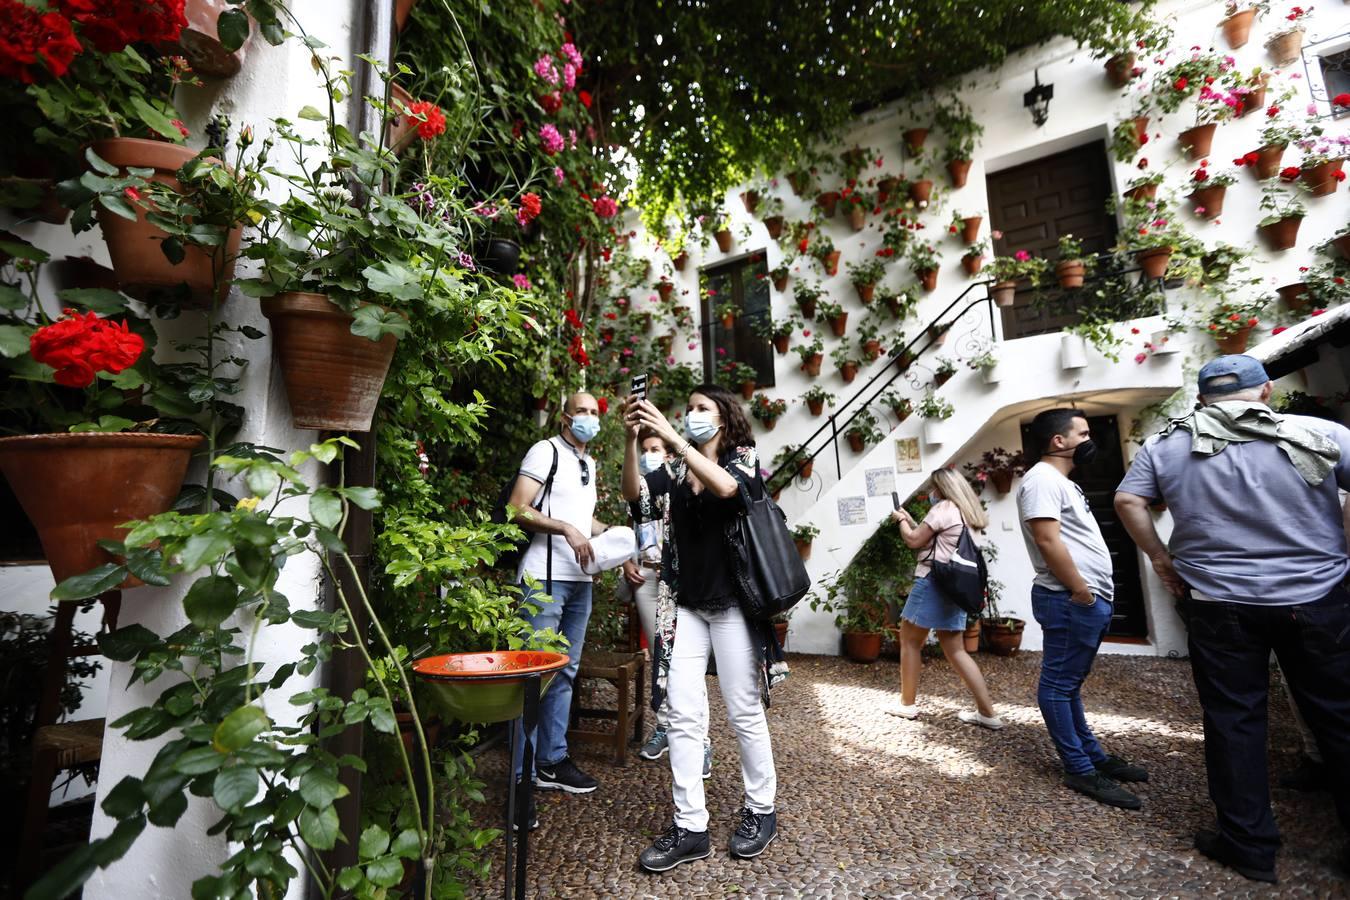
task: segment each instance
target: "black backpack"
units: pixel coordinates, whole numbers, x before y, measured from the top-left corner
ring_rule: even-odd
[[[970,615],[977,616],[984,610],[987,596],[988,576],[987,565],[983,555],[966,526],[961,524],[962,531],[949,562],[939,562],[934,558],[936,551],[936,535],[929,560],[930,577],[940,594]]]
[[[527,531],[524,537],[515,543],[513,547],[498,554],[493,568],[514,573],[518,570],[522,557],[536,534]],[[491,515],[491,523],[499,525],[508,524],[511,520],[508,514],[508,505],[515,486],[521,476],[519,472],[504,484],[500,490]],[[558,465],[559,458],[557,446],[551,439],[549,443],[553,453],[552,464],[538,499],[530,506],[537,511],[542,510],[545,499],[551,492]],[[551,555],[552,545],[549,541],[549,567],[551,572]]]

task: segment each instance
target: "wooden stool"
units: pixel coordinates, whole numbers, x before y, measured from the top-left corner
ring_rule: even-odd
[[[644,684],[646,673],[645,656],[641,653],[598,651],[584,651],[580,663],[576,678],[577,682],[588,678],[608,681],[615,686],[617,693],[616,709],[591,709],[580,706],[580,691],[574,690],[568,741],[584,744],[599,744],[613,746],[615,764],[626,767],[626,755],[631,721],[631,740],[636,743],[641,740],[645,717]],[[581,719],[597,719],[616,721],[613,732],[582,729],[579,724]],[[630,706],[630,683],[633,701]]]

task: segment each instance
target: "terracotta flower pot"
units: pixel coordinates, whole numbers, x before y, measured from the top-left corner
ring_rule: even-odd
[[[279,362],[287,388],[293,423],[298,428],[363,432],[369,430],[398,338],[390,334],[375,342],[351,333],[352,316],[331,303],[324,294],[293,292],[261,300],[262,311],[272,324],[273,351]]]
[[[687,252],[682,250],[671,260],[676,271],[683,271],[688,261],[688,256]]]
[[[839,194],[837,191],[828,191],[817,194],[816,203],[821,209],[823,213],[826,217],[833,217],[836,213]]]
[[[1147,141],[1147,133],[1150,117],[1146,115],[1137,116],[1132,119],[1135,129],[1137,142],[1142,146]]]
[[[1342,170],[1343,160],[1335,159],[1318,165],[1302,168],[1300,173],[1301,179],[1307,186],[1312,196],[1325,196],[1333,193],[1337,190],[1338,179],[1334,176]]]
[[[756,380],[748,380],[740,382],[739,389],[742,396],[747,401],[752,399],[757,386]]]
[[[881,354],[882,346],[879,340],[874,339],[864,342],[863,351],[866,360],[870,362],[877,360]]]
[[[927,206],[931,198],[933,187],[933,182],[929,179],[922,179],[910,183],[909,188],[909,194],[912,201],[918,206],[922,208]]]
[[[821,261],[827,275],[831,277],[837,275],[839,263],[841,255],[841,251],[835,250],[824,255]]]
[[[860,232],[865,228],[866,222],[866,209],[861,206],[855,206],[849,210],[849,220],[851,228],[855,232]]]
[[[1259,86],[1242,95],[1242,105],[1238,112],[1238,117],[1243,117],[1264,107],[1267,91],[1267,85],[1269,78],[1269,73],[1262,73]]]
[[[955,373],[950,371],[939,371],[934,374],[934,383],[936,387],[940,387],[946,384],[953,377]]]
[[[401,33],[405,28],[413,8],[416,4],[417,0],[396,0],[395,9],[395,23],[397,31]]]
[[[793,540],[800,557],[804,561],[809,561],[811,556],[812,544],[812,540]],[[775,623],[781,625],[786,629],[787,623]]]
[[[791,188],[795,196],[801,197],[809,186],[810,182],[810,177],[808,173],[800,172],[792,172],[787,177]]]
[[[854,281],[854,286],[861,303],[868,305],[873,302],[875,290],[875,284],[862,284]]]
[[[900,319],[903,311],[900,302],[899,297],[895,296],[887,296],[884,301],[887,309],[895,319]]]
[[[1219,185],[1197,188],[1188,196],[1193,204],[1195,214],[1206,219],[1212,219],[1221,215],[1226,194],[1226,186]]]
[[[903,405],[891,407],[891,411],[897,420],[897,424],[902,423],[911,415],[913,411],[912,405],[907,401]]]
[[[995,655],[1008,657],[1015,656],[1021,645],[1025,624],[1024,620],[1014,619],[993,620],[985,619],[981,621],[981,631],[986,645]]]
[[[1081,288],[1084,282],[1086,273],[1086,266],[1080,259],[1059,261],[1056,265],[1055,271],[1060,287],[1064,289],[1072,289]]]
[[[659,282],[656,286],[656,290],[662,302],[668,301],[674,288],[673,282]]]
[[[804,318],[810,320],[814,320],[816,315],[817,300],[813,298],[797,298],[797,304]]]
[[[964,187],[967,182],[970,169],[973,161],[969,160],[956,159],[947,161],[946,167],[953,188],[958,189]]]
[[[964,244],[969,245],[974,244],[978,239],[979,230],[982,223],[982,216],[972,216],[962,219],[961,237]]]
[[[824,400],[808,400],[807,403],[810,414],[814,417],[820,416],[823,412],[824,404]]]
[[[759,193],[754,190],[748,190],[741,193],[740,197],[747,213],[753,215],[756,211],[759,201]]]
[[[785,292],[789,281],[789,275],[782,275],[784,276],[772,278],[772,283],[775,289],[780,293]]]
[[[997,306],[1005,308],[1010,307],[1014,304],[1015,296],[1017,285],[1015,281],[1002,281],[993,285],[990,291]]]
[[[1154,279],[1163,277],[1173,252],[1173,248],[1169,244],[1167,246],[1155,247],[1135,252],[1135,259],[1142,269],[1144,277]]]
[[[1340,252],[1343,258],[1350,260],[1350,234],[1344,234],[1331,240],[1331,244]]]
[[[939,269],[935,267],[936,268],[920,270],[914,273],[919,277],[924,291],[930,293],[936,289]]]
[[[657,337],[656,342],[661,351],[661,356],[669,356],[673,350],[674,334],[666,334]]]
[[[850,361],[843,364],[839,367],[840,374],[845,383],[851,383],[855,380],[859,368],[858,363]]]
[[[736,320],[736,314],[727,314],[722,316],[721,317],[720,321],[724,330],[730,330],[734,329]]]
[[[193,73],[218,78],[230,78],[240,70],[248,44],[233,52],[227,51],[220,41],[217,26],[219,15],[233,6],[225,0],[187,0],[184,6],[184,14],[187,24],[182,30],[177,41],[177,46],[189,63]]]
[[[797,473],[797,478],[804,480],[810,479],[813,471],[814,459],[808,458],[806,462],[802,464]]]
[[[1154,183],[1145,184],[1139,185],[1124,192],[1122,195],[1129,199],[1141,201],[1155,199],[1158,188],[1158,184]]]
[[[910,367],[916,361],[917,357],[913,350],[906,349],[901,352],[898,357],[898,366],[902,371]]]
[[[862,453],[865,448],[865,442],[862,434],[854,432],[848,432],[846,436],[848,444],[854,453]]]
[[[731,231],[727,229],[721,229],[714,232],[714,237],[720,251],[724,253],[730,252],[733,246],[733,239]]]
[[[534,409],[538,411],[547,410],[550,402],[550,398],[546,396],[534,398]]]
[[[927,128],[913,128],[907,130],[902,133],[902,138],[911,156],[917,156],[921,151],[926,141],[929,131]]]
[[[900,183],[900,179],[893,176],[889,176],[877,182],[878,198],[881,203],[886,203],[898,187]]]
[[[843,636],[845,654],[850,660],[861,663],[873,663],[879,658],[882,640],[882,635],[878,633],[845,632]]]
[[[1180,133],[1178,137],[1178,142],[1187,153],[1190,160],[1196,160],[1209,156],[1212,148],[1214,134],[1217,127],[1215,123],[1195,126]]]
[[[210,305],[213,293],[222,300],[228,292],[228,281],[234,275],[234,259],[238,255],[242,228],[236,228],[229,233],[220,261],[194,245],[185,245],[184,259],[175,265],[166,258],[160,246],[167,233],[148,221],[144,210],[137,208],[137,221],[127,220],[98,205],[97,218],[107,246],[112,267],[122,290],[137,299],[156,301],[186,300],[186,305]],[[165,142],[130,138],[114,138],[95,142],[91,148],[100,158],[124,171],[130,167],[154,169],[150,179],[176,190],[181,186],[173,174],[197,154],[190,148]]]
[[[97,545],[99,540],[123,541],[127,533],[121,524],[168,511],[179,494],[192,453],[205,442],[203,436],[136,433],[63,433],[0,438],[0,469],[37,532],[56,583],[114,560]],[[120,586],[126,588],[143,584],[133,577]]]
[[[1287,145],[1279,144],[1262,146],[1257,152],[1257,161],[1254,168],[1258,178],[1262,180],[1275,177],[1281,169],[1282,157]]]
[[[391,117],[387,126],[386,144],[394,153],[399,154],[413,142],[419,122],[411,116],[403,113],[415,102],[415,98],[398,83],[390,83],[390,93]]]
[[[1248,8],[1236,12],[1222,21],[1221,28],[1225,40],[1230,48],[1234,50],[1240,49],[1248,42],[1252,26],[1256,13],[1256,8]]]
[[[981,271],[984,257],[980,254],[974,254],[972,255],[963,255],[961,259],[961,264],[963,269],[968,275],[973,276],[977,274]]]
[[[1104,65],[1107,77],[1112,85],[1117,88],[1123,88],[1132,80],[1136,59],[1136,55],[1132,52],[1121,54],[1116,54],[1106,61]]]
[[[1011,470],[1001,469],[990,472],[990,479],[999,495],[1006,495],[1011,489],[1013,478],[1013,474]]]
[[[1304,281],[1283,286],[1277,289],[1277,293],[1288,309],[1293,312],[1302,312],[1308,308],[1308,295],[1309,287]]]
[[[1258,231],[1272,251],[1283,251],[1291,248],[1295,245],[1298,231],[1302,221],[1303,216],[1290,216],[1269,224],[1258,226]]]
[[[777,352],[781,355],[785,355],[789,351],[790,335],[783,335],[779,336],[775,335],[773,339],[773,344]]]
[[[1275,65],[1279,67],[1291,64],[1300,58],[1304,36],[1303,30],[1297,29],[1275,36],[1267,41],[1266,48]]]
[[[1243,353],[1247,348],[1252,327],[1246,326],[1229,335],[1215,338],[1216,344],[1221,353],[1227,355]]]
[[[978,652],[980,641],[980,619],[974,619],[967,626],[963,633],[963,649],[969,654]]]
[[[766,217],[763,221],[770,239],[777,240],[781,237],[784,226],[784,218],[780,215]]]
[[[848,312],[843,312],[830,319],[830,327],[835,337],[843,337],[846,333],[848,318]]]
[[[812,355],[801,364],[801,368],[804,373],[811,377],[815,377],[819,376],[823,359],[823,353],[817,353]]]

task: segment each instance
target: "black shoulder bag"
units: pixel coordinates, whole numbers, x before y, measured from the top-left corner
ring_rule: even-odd
[[[761,477],[756,477],[758,498],[753,498],[744,481],[737,479],[743,506],[729,526],[728,539],[740,589],[742,611],[748,620],[766,620],[793,607],[810,590],[811,580],[786,524],[786,517],[769,495]]]
[[[970,615],[977,616],[984,610],[987,596],[988,575],[986,560],[963,521],[960,526],[962,530],[950,560],[941,563],[935,559],[938,535],[935,536],[928,560],[930,567],[930,578],[940,594]],[[958,526],[952,525],[945,531]]]

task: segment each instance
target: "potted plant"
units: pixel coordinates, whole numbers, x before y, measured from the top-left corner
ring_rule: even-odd
[[[946,165],[953,188],[960,188],[965,185],[972,162],[977,138],[983,134],[984,128],[975,118],[970,108],[956,96],[952,96],[945,102],[934,107],[934,122],[946,135],[945,151]]]
[[[814,385],[802,394],[802,398],[807,404],[812,416],[820,417],[826,404],[833,408],[836,402],[836,396],[818,385]]]
[[[929,131],[928,127],[912,127],[902,132],[902,140],[906,149],[911,157],[919,157],[922,153]]]
[[[769,237],[773,240],[778,240],[783,233],[785,221],[783,216],[784,206],[782,199],[774,195],[767,195],[760,198],[759,205],[761,220],[765,226]]]
[[[1110,148],[1113,157],[1119,162],[1131,162],[1148,140],[1147,127],[1149,116],[1140,115],[1120,122],[1113,127]]]
[[[1074,289],[1081,288],[1087,275],[1096,261],[1085,253],[1080,242],[1070,233],[1061,236],[1058,242],[1058,261],[1055,266],[1055,273],[1061,289]]]
[[[730,219],[724,214],[720,214],[710,220],[713,224],[711,229],[715,241],[721,253],[728,253],[732,250],[734,243]]]
[[[809,524],[804,524],[792,528],[792,538],[803,561],[809,561],[811,554],[813,540],[821,533],[819,529]]]
[[[1264,107],[1271,73],[1258,66],[1254,68],[1250,74],[1245,74],[1236,69],[1230,72],[1226,80],[1231,89],[1241,98],[1241,104],[1236,111],[1236,117],[1241,118]]]
[[[856,377],[860,363],[852,348],[846,343],[842,343],[831,352],[831,360],[839,371],[845,383],[851,383]]]
[[[1163,113],[1175,113],[1184,103],[1195,97],[1195,118],[1192,127],[1180,133],[1177,140],[1193,161],[1209,155],[1214,132],[1218,124],[1233,117],[1241,104],[1241,97],[1223,83],[1234,64],[1232,58],[1215,53],[1196,50],[1184,56],[1168,68],[1160,69],[1154,77],[1149,99]]]
[[[1208,314],[1207,330],[1215,340],[1220,352],[1227,354],[1239,354],[1245,352],[1251,331],[1260,323],[1259,315],[1264,309],[1266,302],[1264,298],[1256,300],[1246,300],[1228,299],[1221,300]]]
[[[773,461],[774,469],[789,483],[794,479],[809,480],[813,472],[814,460],[804,445],[789,444],[783,445],[775,455]]]
[[[819,376],[823,357],[823,343],[819,338],[815,338],[810,344],[796,346],[792,348],[801,358],[800,369],[809,376],[814,377]]]
[[[817,232],[810,245],[810,254],[819,260],[827,276],[831,277],[837,274],[841,252],[836,249],[831,239],[821,231]]]
[[[1266,38],[1266,49],[1277,67],[1286,66],[1300,58],[1305,30],[1304,20],[1312,14],[1312,6],[1293,6],[1285,17],[1287,24],[1281,25]]]
[[[794,290],[796,303],[805,320],[814,320],[817,315],[817,304],[822,293],[818,285],[808,281],[799,281]]]
[[[726,360],[719,368],[723,377],[724,384],[734,391],[739,390],[744,400],[749,400],[753,397],[757,384],[758,373],[753,366],[734,360]]]
[[[1162,278],[1176,247],[1186,245],[1190,238],[1178,223],[1169,203],[1162,199],[1149,200],[1127,200],[1125,204],[1125,226],[1120,233],[1117,250],[1133,254],[1146,279]]]
[[[947,358],[939,358],[935,370],[934,381],[936,387],[941,387],[951,379],[956,373],[956,367],[954,362]]]
[[[873,445],[884,439],[884,434],[878,430],[876,418],[868,408],[862,408],[849,423],[846,430],[846,437],[854,453],[862,453],[868,445]]]
[[[1267,213],[1258,224],[1258,231],[1272,251],[1287,250],[1295,245],[1299,228],[1307,210],[1294,188],[1289,190],[1281,188],[1280,180],[1291,182],[1301,174],[1297,168],[1289,167],[1283,171],[1279,180],[1273,179],[1264,185],[1259,207]]]
[[[655,286],[655,288],[660,298],[661,302],[665,303],[669,301],[675,287],[674,283],[669,280],[667,276],[663,274]]]
[[[787,411],[787,402],[782,399],[771,399],[763,393],[755,394],[751,403],[751,413],[754,418],[762,423],[768,431],[774,430],[777,420]]]
[[[1004,495],[1010,492],[1013,479],[1024,474],[1027,468],[1024,456],[1019,451],[1009,451],[998,446],[983,453],[977,462],[964,464],[963,468],[966,478],[974,484],[992,483],[999,494]]]
[[[940,264],[940,258],[932,245],[921,242],[915,242],[909,249],[906,255],[912,272],[921,281],[924,291],[930,293],[936,289],[938,275]]]
[[[1280,173],[1283,154],[1288,145],[1304,140],[1305,128],[1276,120],[1261,131],[1261,145],[1257,150],[1248,152],[1233,162],[1237,165],[1250,168],[1259,180],[1265,180],[1274,177]]]
[[[847,267],[849,280],[853,283],[860,300],[864,305],[870,304],[873,299],[876,285],[885,275],[885,264],[875,258],[854,262],[850,262]]]
[[[858,343],[864,359],[868,362],[873,362],[878,359],[882,351],[882,347],[879,337],[880,330],[878,322],[873,317],[866,317],[860,324],[858,330]]]
[[[1338,251],[1343,259],[1350,260],[1350,224],[1335,232],[1331,238],[1318,249],[1329,256],[1333,248]]]
[[[729,301],[716,304],[713,311],[715,319],[719,321],[723,329],[730,331],[734,329],[740,310],[734,301]]]
[[[998,360],[991,349],[981,353],[969,361],[968,365],[973,369],[979,372],[984,383],[989,384],[997,383],[999,379],[998,372]]]
[[[1012,306],[1019,281],[1026,279],[1034,286],[1038,284],[1048,267],[1048,263],[1043,259],[1032,255],[1027,250],[1019,249],[1011,256],[996,256],[986,269],[993,283],[990,291],[999,307]]]
[[[867,579],[852,577],[845,570],[826,577],[823,584],[824,598],[813,590],[809,604],[813,611],[820,610],[835,614],[834,625],[842,632],[845,656],[854,662],[871,663],[879,658],[886,617],[886,604]]]
[[[1221,31],[1230,49],[1237,50],[1247,44],[1253,23],[1258,11],[1268,11],[1268,0],[1255,3],[1246,3],[1229,0],[1225,9],[1225,17],[1221,23]]]
[[[879,398],[882,404],[890,410],[897,420],[897,425],[906,420],[913,411],[913,405],[910,399],[899,394],[895,389],[887,391]]]
[[[1025,626],[1024,620],[1003,613],[998,605],[1002,597],[1003,583],[990,577],[986,592],[986,605],[981,618],[981,633],[988,649],[997,656],[1015,656],[1020,647]]]
[[[946,439],[946,423],[954,413],[954,407],[947,401],[939,397],[930,389],[925,395],[916,410],[919,416],[925,420],[924,427],[924,434],[925,442],[929,444],[942,444]]]
[[[910,316],[917,308],[920,297],[912,285],[903,290],[896,292],[888,291],[884,293],[881,299],[884,306],[895,320],[902,321]]]
[[[931,202],[933,191],[933,180],[926,178],[919,178],[908,182],[908,192],[910,201],[918,210],[925,210]]]
[[[832,190],[820,192],[817,196],[815,202],[816,207],[820,210],[823,217],[828,218],[834,217],[837,211],[837,206],[840,196],[840,192]]]
[[[1304,154],[1300,166],[1300,177],[1313,197],[1328,195],[1336,191],[1338,183],[1346,178],[1342,168],[1344,159],[1350,152],[1350,136],[1342,134],[1333,137],[1321,136],[1319,126],[1316,134],[1311,134],[1298,142]]]
[[[866,224],[866,212],[875,204],[875,198],[851,185],[840,191],[840,204],[849,220],[853,232],[861,232]]]
[[[788,353],[791,336],[794,331],[802,328],[804,323],[798,315],[793,314],[775,321],[765,316],[755,317],[752,321],[752,328],[758,336],[771,340],[776,350],[781,356]]]
[[[770,277],[774,287],[778,292],[782,293],[786,291],[790,274],[789,266],[785,264],[781,264],[770,270]]]
[[[959,236],[960,240],[967,246],[974,245],[978,239],[980,227],[984,217],[980,215],[968,216],[954,210],[948,228],[950,234]]]
[[[1192,202],[1194,213],[1202,218],[1213,219],[1221,215],[1227,187],[1236,182],[1236,177],[1228,172],[1214,172],[1209,169],[1207,160],[1202,160],[1197,168],[1191,172],[1189,198]]]
[[[848,313],[840,305],[828,302],[820,302],[817,309],[819,316],[829,322],[831,330],[835,337],[843,337],[846,333],[848,318]]]
[[[980,239],[963,249],[961,264],[964,271],[971,277],[979,274],[983,267],[983,263],[988,247],[988,239]]]
[[[1159,186],[1164,182],[1164,176],[1162,172],[1156,172],[1134,178],[1127,184],[1127,190],[1122,193],[1127,200],[1148,200],[1155,197]]]
[[[882,246],[875,255],[879,258],[887,261],[904,252],[909,242],[912,230],[904,224],[898,223],[891,223],[883,233]]]

